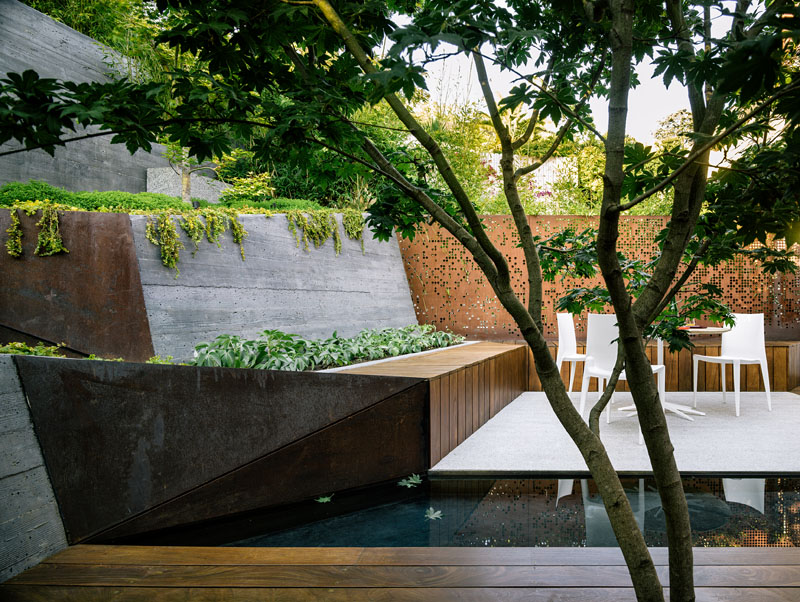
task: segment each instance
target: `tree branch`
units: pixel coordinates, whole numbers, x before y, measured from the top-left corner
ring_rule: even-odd
[[[502,154],[500,164],[503,175],[504,189],[507,202],[513,218],[524,254],[527,273],[528,295],[528,311],[538,329],[542,329],[541,309],[543,300],[542,295],[542,274],[538,252],[534,243],[530,225],[519,195],[514,174],[514,152],[511,136],[500,115],[489,83],[487,71],[482,55],[478,52],[472,52],[480,86],[486,102],[491,121],[500,141]]]
[[[721,141],[733,133],[753,117],[763,111],[780,98],[800,87],[800,82],[796,82],[786,86],[758,105],[719,134],[697,148],[692,153],[680,167],[658,184],[627,203],[623,203],[615,207],[609,207],[610,211],[618,212],[627,211],[666,187],[687,169],[693,165],[695,161]]]
[[[613,369],[605,389],[596,403],[590,411],[588,422],[590,428],[595,435],[600,436],[599,429],[599,419],[603,411],[609,402],[613,394],[620,375],[625,365],[623,349],[621,345],[617,345],[617,358]]]
[[[510,272],[505,258],[490,240],[483,227],[475,209],[441,149],[434,139],[425,131],[398,97],[392,93],[386,93],[384,98],[401,121],[430,155],[438,170],[457,202],[476,239],[486,253],[493,260],[499,279],[510,287]],[[377,72],[376,67],[328,0],[313,0],[314,4],[320,11],[327,22],[342,39],[348,50],[365,73],[372,74]]]
[[[647,321],[649,323],[653,322],[669,304],[670,300],[678,294],[683,286],[695,270],[700,261],[710,246],[711,240],[706,238],[693,256],[689,264],[673,287],[668,291],[661,301],[651,313]]]

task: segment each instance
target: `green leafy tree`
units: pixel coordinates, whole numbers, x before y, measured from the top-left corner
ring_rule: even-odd
[[[426,3],[329,1],[158,0],[173,24],[162,40],[197,56],[197,65],[176,71],[170,83],[81,85],[42,80],[30,72],[8,75],[0,87],[0,143],[15,139],[25,149],[40,148],[51,152],[75,125],[98,125],[134,151],[166,133],[201,159],[230,151],[231,137],[266,131],[252,146],[256,157],[267,156],[270,146],[324,148],[382,176],[387,185],[370,208],[369,223],[378,237],[390,237],[394,229],[409,237],[423,220],[437,222],[470,252],[532,351],[536,369],[553,411],[582,454],[596,482],[640,600],[663,600],[663,589],[626,495],[599,435],[599,417],[624,366],[664,510],[670,559],[670,599],[694,601],[692,546],[688,510],[666,422],[642,339],[701,262],[721,260],[727,252],[746,252],[748,242],[775,237],[795,241],[792,221],[800,217],[797,190],[773,181],[769,199],[756,199],[757,180],[763,167],[797,171],[797,155],[790,151],[800,117],[800,85],[795,62],[787,59],[800,37],[800,15],[795,4],[778,0],[765,4],[706,2],[635,3],[631,0],[575,3],[431,1]],[[602,142],[605,157],[598,234],[591,242],[619,328],[619,354],[613,375],[587,421],[574,409],[542,332],[542,283],[549,266],[542,242],[532,237],[519,192],[519,181],[554,155],[562,140],[590,131]],[[493,245],[444,149],[407,105],[425,86],[425,64],[453,53],[464,54],[473,62],[492,126],[500,143],[502,185],[524,257],[527,279],[522,294],[512,290],[508,259]],[[685,87],[692,111],[692,147],[657,160],[658,151],[625,142],[628,93],[636,81],[634,64],[653,57],[658,76]],[[672,195],[669,226],[662,236],[657,258],[640,268],[623,265],[617,250],[620,217],[668,189]],[[778,114],[783,118],[779,140],[758,150],[736,174],[709,188],[708,159],[711,149],[730,143],[742,130],[754,132],[771,126]],[[385,102],[429,160],[422,164],[381,145],[376,127],[354,120],[365,103]],[[550,119],[557,129],[550,146],[527,166],[515,167],[515,154],[527,144],[542,119]],[[492,91],[486,65],[490,60],[517,78],[518,84],[499,103]],[[593,94],[608,99],[608,133],[597,132],[586,104]],[[521,107],[529,111],[531,125],[515,136],[503,119],[504,113]],[[712,16],[728,22],[728,32],[718,39],[711,35]],[[577,245],[553,249],[556,258],[587,254]],[[781,266],[783,259],[768,248],[761,253],[768,265]],[[736,193],[746,186],[754,205],[745,205]],[[163,92],[180,101],[165,107],[157,102]],[[410,16],[402,27],[391,19],[399,12]]]

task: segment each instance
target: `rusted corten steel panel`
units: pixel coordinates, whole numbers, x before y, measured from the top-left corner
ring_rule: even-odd
[[[64,212],[60,214],[61,234],[69,253],[45,257],[34,256],[38,234],[36,223],[40,218],[40,213],[30,217],[18,210],[23,233],[23,255],[19,258],[10,257],[4,248],[0,249],[0,271],[2,278],[0,289],[0,325],[33,339],[65,344],[69,349],[82,353],[141,361],[154,355],[129,216],[125,214],[110,214],[79,212]],[[10,211],[3,209],[0,213],[0,230],[4,231],[10,226]]]
[[[342,488],[362,486],[425,470],[428,454],[428,389],[426,381],[414,378],[189,367],[16,356],[16,362],[70,544],[142,517],[140,529],[158,528],[224,515]]]
[[[518,328],[500,303],[480,270],[467,251],[450,234],[436,226],[423,226],[412,242],[399,238],[400,246],[419,324],[432,324],[474,338],[500,341],[520,339]],[[717,268],[699,268],[688,284],[713,283],[724,289],[723,299],[736,313],[764,313],[767,338],[778,340],[800,340],[800,274],[774,276],[763,273],[753,261],[739,259]],[[508,259],[513,287],[526,303],[527,279],[523,254],[512,218],[508,216],[481,216],[490,237]],[[632,216],[621,219],[619,247],[628,257],[648,260],[656,251],[655,237],[666,224],[667,216]],[[557,339],[555,303],[571,288],[601,285],[601,277],[584,280],[557,277],[555,281],[544,283],[544,303],[543,316],[546,338]],[[529,216],[528,220],[534,235],[546,238],[567,227],[578,230],[597,225],[598,218],[577,216]],[[579,339],[585,331],[585,315],[574,319]]]

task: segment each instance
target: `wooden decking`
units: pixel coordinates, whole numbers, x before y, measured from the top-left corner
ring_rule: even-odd
[[[482,602],[494,600],[513,601],[626,601],[635,599],[620,551],[614,548],[235,548],[100,546],[81,545],[67,549],[0,586],[0,599],[9,601],[114,600],[246,601],[313,600],[360,602],[369,600]],[[695,578],[698,601],[736,601],[759,602],[800,600],[800,551],[796,548],[695,548]],[[666,550],[657,548],[651,550],[663,583],[667,582]]]

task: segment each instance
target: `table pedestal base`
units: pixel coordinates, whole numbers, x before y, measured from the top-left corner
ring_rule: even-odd
[[[704,416],[705,413],[685,405],[668,402],[662,402],[662,407],[666,413],[668,411],[674,413],[680,417],[687,420],[691,421],[695,420],[687,415],[690,414]],[[634,405],[619,408],[619,411],[627,411],[632,412],[627,416],[632,416],[636,414],[636,409]]]

